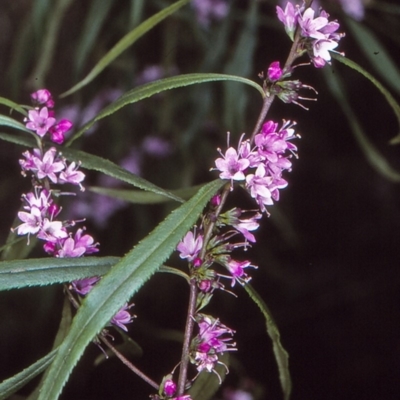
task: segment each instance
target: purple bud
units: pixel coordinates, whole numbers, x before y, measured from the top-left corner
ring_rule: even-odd
[[[282,68],[281,70],[279,61],[274,61],[276,62],[271,63],[268,69],[268,79],[272,82],[278,81],[282,76],[283,74]]]

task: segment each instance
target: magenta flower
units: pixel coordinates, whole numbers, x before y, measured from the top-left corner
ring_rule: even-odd
[[[182,241],[178,243],[177,249],[180,253],[180,258],[185,259],[191,262],[196,259],[203,245],[203,237],[200,233],[196,236],[191,230],[185,236]]]
[[[49,108],[53,108],[54,106],[54,101],[50,92],[46,89],[41,89],[31,94],[31,98],[33,102],[39,105],[44,105]]]
[[[72,125],[73,125],[72,122],[66,119],[63,119],[55,125],[51,127],[49,131],[51,137],[51,141],[58,144],[62,144],[64,141],[64,135],[67,131],[71,129]]]
[[[219,158],[215,160],[215,164],[218,170],[222,172],[219,175],[221,179],[227,179],[240,181],[245,179],[244,171],[249,167],[250,163],[248,159],[244,158],[240,158],[237,152],[234,148],[231,147],[226,151],[225,156],[221,154],[223,158]]]
[[[164,382],[164,386],[163,390],[166,396],[167,395],[169,397],[173,396],[175,394],[177,387],[177,386],[173,381],[172,379],[168,379]]]
[[[232,276],[232,280],[231,284],[232,288],[234,286],[236,281],[241,284],[243,285],[251,280],[251,279],[244,270],[246,268],[251,267],[256,268],[255,266],[251,265],[251,261],[238,261],[231,259],[230,260],[226,266]]]
[[[272,82],[278,81],[282,76],[283,74],[282,68],[281,70],[279,61],[274,61],[276,62],[272,62],[268,68],[268,79]]]
[[[134,305],[132,304],[128,306],[128,304],[125,304],[114,316],[111,320],[110,323],[122,329],[127,332],[128,330],[126,326],[127,324],[132,322],[135,317],[136,316],[131,316],[128,310]]]
[[[218,353],[223,353],[226,351],[236,351],[235,343],[231,342],[234,331],[222,324],[217,320],[209,316],[201,314],[198,314],[196,319],[199,326],[199,334],[193,338],[191,345],[191,362],[196,365],[197,370],[200,372],[204,370],[216,373],[220,381],[221,380],[215,369],[217,363],[222,364],[219,360]]]
[[[38,136],[43,137],[48,131],[55,123],[55,118],[49,116],[49,113],[47,107],[43,107],[40,111],[36,109],[28,111],[28,116],[29,122],[25,123],[27,128],[36,132]]]

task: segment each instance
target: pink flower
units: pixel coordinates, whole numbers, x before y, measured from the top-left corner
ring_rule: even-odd
[[[186,259],[190,262],[196,259],[203,245],[203,236],[200,234],[196,237],[192,231],[188,231],[182,241],[178,244],[177,249],[180,253],[180,258]]]
[[[246,273],[243,269],[250,267],[256,268],[255,266],[251,265],[251,261],[238,261],[231,259],[230,260],[226,266],[232,276],[232,280],[231,284],[232,288],[234,286],[236,281],[243,285],[244,284],[250,281],[251,279]]]
[[[44,154],[42,159],[39,158],[35,156],[33,160],[37,170],[36,176],[41,180],[47,177],[54,183],[57,183],[58,179],[56,173],[62,171],[65,167],[63,162],[55,160],[56,155],[57,151],[53,146]]]
[[[263,216],[257,212],[252,218],[239,220],[239,222],[235,224],[233,224],[233,227],[242,234],[245,238],[247,240],[250,242],[255,243],[256,241],[254,235],[249,231],[253,231],[258,229],[259,225],[259,223],[255,221],[259,219]]]
[[[218,353],[223,353],[226,351],[236,351],[235,343],[231,342],[234,331],[222,324],[217,320],[209,316],[202,314],[198,314],[197,321],[199,328],[199,334],[193,338],[191,345],[191,362],[196,365],[197,370],[200,372],[206,370],[209,372],[215,372],[220,379],[219,375],[216,373],[215,368],[216,364],[219,363]]]
[[[40,209],[34,206],[30,210],[30,212],[18,212],[18,217],[23,223],[17,227],[18,235],[32,234],[36,234],[40,230],[42,223],[42,213]]]
[[[74,290],[77,293],[81,295],[85,295],[91,291],[91,290],[100,279],[100,277],[94,276],[96,277],[91,277],[72,281],[71,284],[70,288]]]
[[[61,239],[64,239],[68,237],[66,230],[61,221],[53,221],[47,218],[45,218],[42,223],[41,229],[37,235],[38,238],[49,242],[57,242]]]
[[[83,235],[85,228],[82,229],[78,229],[75,234],[74,237],[75,243],[77,247],[84,247],[85,249],[85,254],[92,254],[97,252],[100,250],[96,247],[100,244],[94,242],[94,241],[93,237],[87,234]]]
[[[313,43],[313,51],[315,58],[325,60],[323,61],[328,62],[331,60],[331,56],[329,52],[336,48],[339,44],[335,41],[326,39],[321,39],[323,40],[318,40]]]
[[[79,186],[81,191],[85,191],[81,183],[85,178],[85,174],[83,172],[79,171],[78,172],[79,165],[74,162],[72,162],[65,170],[60,173],[58,183],[70,183]]]
[[[50,92],[46,89],[41,89],[31,94],[31,99],[36,103],[40,105],[44,105],[49,108],[53,108],[54,106],[54,101]]]
[[[242,158],[238,155],[236,150],[231,147],[226,151],[225,156],[221,154],[223,158],[219,158],[215,160],[215,164],[218,170],[222,172],[219,175],[221,179],[225,179],[236,180],[240,181],[245,179],[244,171],[249,167],[250,163],[249,159]]]
[[[128,304],[125,304],[114,316],[111,320],[110,323],[122,329],[127,332],[128,330],[126,326],[125,325],[132,322],[135,317],[136,316],[131,316],[128,310],[134,305],[132,304],[128,306]]]
[[[276,9],[277,15],[279,20],[284,24],[285,30],[288,35],[291,39],[293,42],[294,38],[294,33],[296,29],[298,17],[297,18],[297,13],[292,3],[288,2],[287,3],[284,11],[280,6],[277,6]]]
[[[48,131],[55,123],[55,118],[49,116],[48,108],[44,107],[39,111],[36,109],[28,111],[28,116],[29,122],[26,123],[26,127],[31,130],[36,131],[38,136],[43,137]]]
[[[307,8],[302,15],[299,16],[298,21],[300,26],[302,30],[302,37],[308,37],[316,39],[324,39],[325,35],[319,31],[328,24],[328,20],[325,16],[321,16],[314,18],[315,12],[312,8]]]
[[[265,166],[261,163],[256,170],[255,174],[250,174],[246,176],[246,186],[249,191],[251,196],[257,201],[262,212],[266,211],[265,205],[272,205],[273,203],[271,191],[272,185],[272,178],[266,174]]]

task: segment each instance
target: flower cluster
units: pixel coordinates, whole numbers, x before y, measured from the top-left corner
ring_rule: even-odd
[[[301,29],[302,44],[307,51],[315,67],[320,68],[330,62],[331,58],[330,51],[332,51],[337,47],[340,40],[344,35],[343,33],[338,33],[339,23],[335,20],[329,22],[329,14],[321,9],[317,16],[311,7],[305,9],[304,5],[295,7],[292,3],[288,2],[284,10],[278,6],[276,7],[278,19],[284,24],[286,32],[293,41],[296,29]]]
[[[29,173],[32,177],[33,191],[22,195],[23,203],[23,211],[18,212],[18,217],[22,223],[12,230],[16,230],[18,235],[28,235],[28,241],[31,234],[45,242],[43,248],[49,255],[59,258],[75,258],[97,253],[99,244],[95,242],[92,236],[85,233],[85,228],[80,228],[74,233],[69,230],[79,221],[58,220],[61,209],[57,203],[57,198],[63,195],[70,195],[75,193],[66,193],[54,188],[54,185],[72,184],[80,187],[81,191],[85,190],[81,184],[85,178],[85,174],[79,170],[80,163],[72,162],[68,164],[55,147],[51,147],[47,151],[43,150],[44,143],[41,141],[48,132],[52,141],[61,144],[64,140],[64,133],[71,128],[72,124],[69,120],[62,120],[56,124],[53,111],[47,110],[54,107],[54,102],[50,93],[47,89],[42,89],[33,93],[31,97],[35,104],[43,107],[28,111],[29,119],[26,123],[26,127],[34,131],[38,137],[39,146],[31,151],[25,151],[19,161],[24,177]],[[100,280],[99,276],[72,281],[68,288],[82,297],[88,294],[93,287]],[[125,304],[110,321],[111,324],[127,331],[126,324],[130,323],[133,319],[128,310],[132,305]]]
[[[28,116],[25,120],[27,128],[33,131],[42,139],[47,133],[49,133],[51,141],[58,144],[62,144],[64,141],[64,134],[72,128],[72,122],[66,119],[63,119],[56,123],[56,119],[54,117],[54,110],[48,110],[53,108],[55,103],[50,92],[46,89],[41,89],[31,94],[31,98],[36,106],[34,109],[28,111]]]
[[[81,183],[84,180],[85,176],[80,170],[78,172],[79,164],[73,162],[68,165],[65,159],[57,152],[56,148],[52,147],[43,154],[43,151],[37,148],[33,149],[32,154],[30,151],[26,151],[22,154],[25,159],[20,159],[19,161],[24,177],[29,170],[33,174],[35,181],[39,182],[44,179],[48,179],[54,184],[63,184],[68,183],[79,186],[83,192],[84,189]]]
[[[250,231],[256,230],[259,226],[257,220],[261,218],[261,214],[257,213],[249,218],[239,219],[243,212],[240,208],[235,208],[220,215],[215,223],[217,228],[227,226],[231,229],[221,235],[218,228],[216,233],[210,240],[202,260],[199,256],[202,247],[204,238],[202,233],[189,231],[178,245],[177,249],[180,254],[180,258],[185,259],[194,267],[192,271],[196,279],[198,287],[204,295],[207,302],[215,289],[223,289],[224,285],[218,281],[220,277],[231,279],[232,288],[236,282],[243,285],[251,280],[244,269],[249,267],[256,268],[249,260],[241,261],[235,260],[231,255],[232,251],[238,248],[249,246],[248,242],[256,242],[255,236]],[[214,263],[218,264],[226,269],[230,275],[228,276],[216,272],[212,267]],[[238,234],[242,234],[244,238],[244,242],[231,243],[231,239]],[[203,303],[200,308],[202,308],[205,304]]]
[[[272,121],[267,121],[262,127],[261,133],[255,135],[254,146],[253,148],[249,140],[241,141],[240,142],[237,150],[230,146],[224,154],[219,150],[222,157],[215,160],[216,169],[220,171],[219,175],[221,179],[230,179],[233,187],[233,181],[244,181],[246,188],[250,194],[257,202],[262,212],[266,212],[266,205],[272,205],[274,201],[279,201],[279,190],[287,187],[287,181],[281,177],[284,170],[291,170],[292,164],[290,160],[291,155],[296,155],[297,147],[290,141],[299,136],[295,135],[294,127],[295,123],[290,121],[284,121],[283,125],[278,129],[278,124]]]
[[[228,351],[236,351],[236,344],[231,342],[234,331],[222,324],[216,319],[204,314],[198,314],[196,317],[196,321],[200,332],[192,339],[191,346],[191,362],[196,365],[198,372],[205,370],[216,373],[219,378],[221,384],[221,380],[218,374],[215,370],[216,364],[223,364],[219,359],[218,355]]]

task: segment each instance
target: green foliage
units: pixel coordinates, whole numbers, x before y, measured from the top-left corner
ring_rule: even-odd
[[[274,10],[276,1],[231,2],[230,16],[207,27],[196,22],[189,0],[114,2],[110,0],[93,0],[82,2],[67,0],[35,0],[16,18],[8,56],[3,58],[0,63],[6,73],[2,85],[2,95],[12,98],[0,97],[0,104],[8,110],[0,118],[0,124],[4,129],[0,136],[5,149],[7,143],[30,148],[36,146],[35,138],[21,121],[27,116],[26,107],[19,104],[26,102],[28,92],[35,88],[47,87],[59,93],[70,87],[57,100],[57,106],[76,107],[81,113],[77,127],[65,146],[57,146],[67,160],[81,163],[83,168],[97,173],[93,179],[103,175],[142,190],[125,189],[91,181],[88,192],[131,203],[132,218],[127,212],[119,231],[108,227],[102,232],[110,242],[129,241],[131,250],[125,255],[73,258],[26,258],[34,249],[36,241],[27,246],[6,228],[3,234],[8,240],[1,248],[4,261],[0,262],[0,291],[7,296],[10,290],[64,283],[94,275],[105,276],[85,299],[72,322],[70,305],[66,302],[52,352],[0,385],[0,399],[6,399],[42,372],[47,371],[29,399],[57,399],[88,344],[94,339],[125,302],[140,291],[145,290],[144,284],[157,272],[176,275],[188,282],[190,276],[176,268],[163,265],[185,233],[195,224],[205,205],[222,185],[222,180],[200,185],[211,178],[204,174],[213,164],[217,148],[225,143],[225,131],[232,130],[232,138],[252,129],[259,104],[253,101],[254,95],[247,87],[255,88],[264,99],[264,88],[255,82],[258,73],[279,56],[274,51],[289,48],[286,41],[276,41],[276,24],[265,13]],[[400,127],[400,106],[391,92],[400,93],[400,75],[396,59],[390,55],[384,37],[370,24],[346,18],[346,25],[366,61],[363,67],[348,58],[333,54],[334,60],[342,63],[368,79],[383,95],[395,114]],[[341,107],[359,147],[372,167],[388,181],[399,183],[400,175],[369,137],[370,132],[349,100],[346,77],[337,71],[333,74],[323,71],[332,95]],[[245,289],[264,317],[279,372],[279,378],[285,400],[289,399],[291,390],[288,355],[281,342],[281,335],[264,300],[249,284]],[[219,387],[217,376],[203,371],[189,391],[195,400],[212,399]],[[165,159],[145,153],[145,140],[154,136],[165,140],[173,146],[173,156]],[[133,174],[117,164],[132,149],[140,153],[141,173]],[[388,14],[398,15],[399,7],[388,3],[374,2],[369,6]],[[143,71],[156,64],[162,72],[156,79],[139,79]],[[2,208],[8,212],[21,194],[3,190],[7,202]],[[288,227],[294,226],[282,219],[278,222],[282,237],[294,235]],[[140,352],[135,342],[126,335],[123,344],[136,355]],[[117,89],[120,97],[102,102],[105,90]],[[131,240],[136,231],[152,232],[137,244]],[[386,83],[384,87],[369,71],[370,67]],[[284,207],[294,214],[297,206],[294,201]],[[224,380],[226,369],[219,364],[217,371]],[[400,132],[390,143],[400,144]],[[39,323],[32,322],[32,331],[38,331]],[[228,365],[229,358],[226,353],[221,360]],[[182,340],[174,329],[174,340]],[[371,110],[377,101],[371,97]],[[159,335],[168,332],[157,328]],[[395,28],[391,37],[396,41]],[[191,90],[172,90],[185,87]]]
[[[292,388],[292,384],[289,369],[289,358],[288,354],[281,343],[280,333],[278,328],[272,317],[271,313],[262,298],[252,286],[248,284],[244,288],[254,302],[259,308],[265,319],[267,332],[273,344],[273,350],[279,371],[279,376],[285,400],[289,400]]]
[[[189,0],[180,0],[168,7],[164,9],[152,17],[148,19],[123,37],[104,57],[96,64],[87,76],[62,95],[64,97],[76,92],[89,83],[95,78],[113,61],[122,53],[134,43],[142,36],[167,17],[189,2]]]
[[[117,263],[114,267],[93,289],[86,298],[76,315],[68,335],[60,347],[44,382],[39,399],[57,399],[71,372],[86,347],[90,342],[110,320],[113,316],[143,285],[156,271],[174,249],[183,236],[193,225],[206,204],[224,182],[218,180],[205,185],[194,197],[174,211],[152,232]]]
[[[84,258],[48,258],[6,261],[0,262],[0,291],[33,286],[42,286],[60,283],[69,282],[73,280],[97,275],[102,276],[114,265],[119,261],[119,257],[86,257]]]

